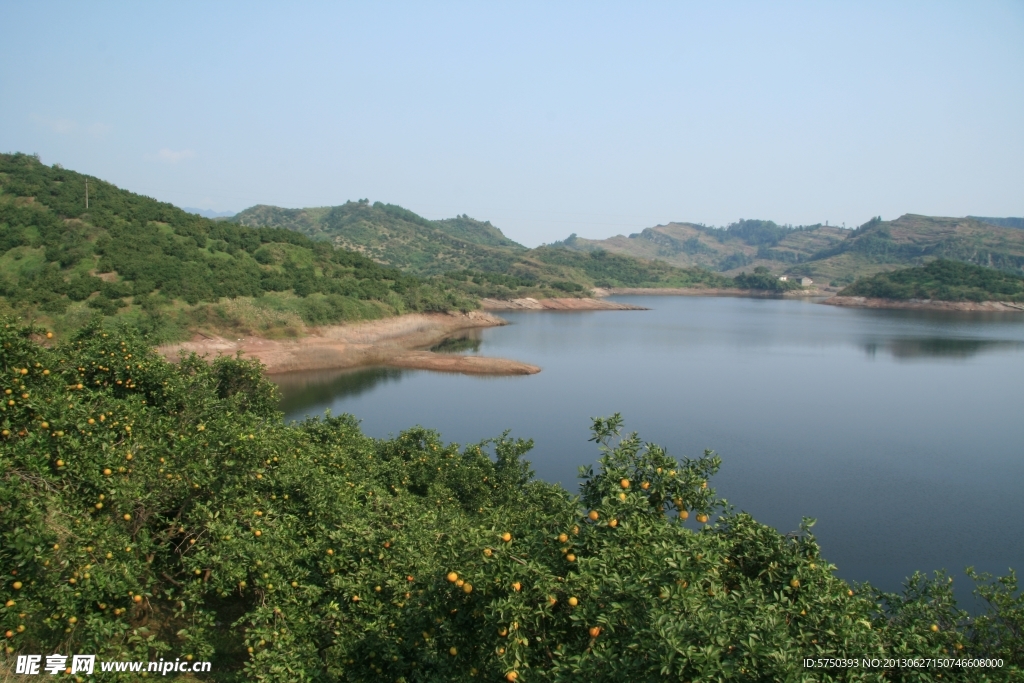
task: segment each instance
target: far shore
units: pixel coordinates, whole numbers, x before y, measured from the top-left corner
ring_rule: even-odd
[[[486,310],[531,310],[564,311],[607,310],[650,310],[644,307],[607,301],[597,298],[578,298],[567,297],[563,298],[547,298],[543,299],[523,298],[506,300],[492,299],[487,298],[481,299],[481,306]]]
[[[614,288],[596,288],[592,290],[595,297],[603,297],[619,295],[653,295],[676,296],[711,296],[757,298],[810,298],[826,296],[827,294],[817,289],[790,290],[783,293],[758,290],[731,288],[643,288],[616,287]]]
[[[988,301],[979,302],[962,301],[922,300],[917,299],[901,300],[845,296],[834,296],[820,302],[829,305],[848,307],[882,309],[952,311],[1005,312],[1024,312],[1024,304],[1012,302]]]
[[[487,312],[473,311],[468,313],[415,313],[390,318],[313,329],[309,336],[296,339],[275,340],[252,336],[235,339],[197,334],[188,342],[160,346],[157,351],[174,362],[193,352],[202,356],[234,356],[240,352],[244,358],[256,358],[264,364],[268,374],[313,370],[344,369],[375,365],[479,375],[527,375],[541,372],[539,367],[509,359],[464,355],[436,353],[426,350],[460,331],[504,325],[508,322]]]

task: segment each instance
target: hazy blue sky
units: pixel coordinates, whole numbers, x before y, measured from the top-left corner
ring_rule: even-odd
[[[722,225],[742,217],[797,223],[859,224],[874,215],[1024,215],[1024,1],[971,2],[499,3],[20,2],[0,0],[0,151],[23,151],[178,205],[236,211],[259,202],[293,207],[334,204],[361,197],[399,204],[433,219],[465,213],[491,221],[513,238],[530,246],[576,234],[600,238],[678,219]]]

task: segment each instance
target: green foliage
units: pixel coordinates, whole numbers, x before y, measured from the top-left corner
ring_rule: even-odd
[[[793,280],[780,280],[778,276],[771,274],[766,267],[758,267],[750,274],[743,272],[734,278],[735,286],[742,289],[760,290],[781,293],[787,291],[800,289],[800,284]]]
[[[617,254],[601,249],[586,251],[577,251],[565,248],[548,246],[535,249],[530,253],[533,258],[547,264],[570,268],[579,272],[590,282],[599,287],[707,287],[728,286],[728,279],[701,268],[681,269],[670,266],[664,262],[643,260]]]
[[[39,311],[56,316],[64,315],[76,301],[106,317],[130,313],[146,296],[159,295],[150,301],[150,310],[182,304],[190,306],[240,298],[258,298],[270,292],[291,292],[302,299],[319,296],[296,307],[305,324],[316,325],[357,318],[351,312],[367,310],[360,302],[382,302],[388,314],[410,310],[441,311],[476,307],[472,301],[441,282],[430,283],[381,265],[363,255],[314,241],[295,231],[277,227],[254,228],[206,219],[89,177],[90,210],[84,210],[85,176],[68,170],[43,166],[34,156],[0,154],[0,262],[3,266],[0,292],[11,308],[29,314]],[[42,260],[37,267],[6,255],[20,256],[27,249],[42,249]],[[107,274],[103,282],[92,274]]]
[[[194,357],[171,366],[131,331],[106,332],[95,323],[57,345],[35,329],[0,320],[0,388],[6,392],[0,410],[0,625],[6,653],[91,652],[103,659],[134,660],[189,656],[213,662],[212,680],[311,681],[405,681],[500,680],[513,671],[519,681],[711,680],[716,681],[807,680],[803,657],[1002,657],[1004,664],[989,680],[1020,680],[1022,601],[1013,575],[993,583],[983,576],[978,590],[991,609],[972,620],[956,609],[948,580],[913,578],[902,596],[852,589],[834,575],[805,522],[800,534],[784,536],[719,502],[707,482],[721,464],[713,453],[680,461],[634,434],[621,436],[621,417],[595,419],[592,434],[602,452],[598,464],[582,472],[582,497],[535,479],[523,456],[533,444],[504,436],[461,448],[418,426],[386,441],[367,438],[349,415],[285,425],[276,411],[276,391],[253,362],[225,357],[210,365]],[[936,670],[815,671],[815,680],[931,681]],[[976,670],[946,669],[943,680],[983,680]]]
[[[1024,301],[1024,276],[975,265],[942,259],[937,259],[924,266],[881,273],[857,281],[839,293],[843,296],[857,296],[898,300],[925,299],[948,301]]]

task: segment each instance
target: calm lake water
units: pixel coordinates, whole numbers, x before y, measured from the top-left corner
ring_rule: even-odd
[[[627,430],[667,447],[671,455],[696,457],[709,447],[723,458],[722,470],[710,483],[733,505],[783,532],[797,529],[803,515],[819,520],[813,530],[841,576],[895,591],[914,570],[948,569],[964,590],[970,586],[962,571],[967,565],[1002,575],[1024,563],[1024,316],[840,309],[804,301],[689,297],[621,297],[619,301],[650,307],[650,311],[526,312],[505,314],[512,325],[480,331],[453,350],[512,358],[542,366],[540,375],[494,379],[385,368],[278,376],[287,420],[330,412],[355,414],[367,434],[385,438],[417,423],[438,430],[446,440],[469,444],[504,432],[536,440],[530,459],[539,477],[576,490],[576,467],[595,461],[598,452],[588,440],[590,417],[622,412]]]

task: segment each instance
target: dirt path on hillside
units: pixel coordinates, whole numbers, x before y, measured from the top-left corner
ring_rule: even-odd
[[[254,337],[232,339],[216,336],[197,335],[189,342],[161,346],[156,350],[173,362],[193,352],[208,357],[241,353],[243,357],[260,359],[269,374],[307,370],[343,369],[371,365],[380,365],[470,374],[499,375],[523,375],[539,373],[540,367],[508,359],[435,353],[425,350],[462,330],[505,325],[506,321],[489,313],[473,311],[468,313],[411,314],[380,320],[317,328],[308,336],[296,339],[276,340]]]

